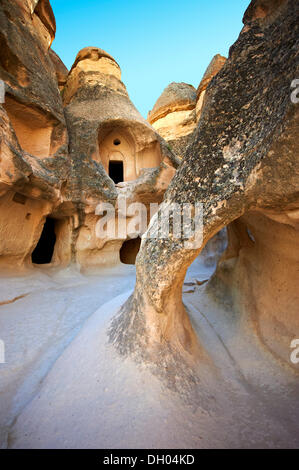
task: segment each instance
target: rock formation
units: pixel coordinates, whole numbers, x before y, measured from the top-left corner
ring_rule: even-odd
[[[208,67],[197,89],[196,98],[196,120],[198,121],[200,117],[203,107],[204,99],[207,87],[213,78],[219,73],[221,69],[224,65],[226,61],[226,58],[217,53],[213,58]]]
[[[79,232],[76,247],[77,258],[80,265],[101,265],[119,262],[119,253],[124,240],[120,238],[104,240],[97,240],[95,227],[98,217],[94,212],[100,201],[108,201],[117,206],[117,196],[125,196],[128,203],[139,202],[149,203],[160,202],[167,187],[175,172],[178,162],[161,138],[142,117],[131,102],[125,87],[121,80],[121,70],[115,59],[99,48],[86,48],[78,53],[63,92],[66,119],[68,124],[70,157],[74,174],[67,183],[66,192],[70,192],[72,199],[85,206],[84,222]]]
[[[148,120],[157,131],[168,143],[177,155],[181,158],[185,155],[185,151],[189,142],[192,140],[190,138],[196,126],[196,116],[195,112],[196,100],[196,91],[193,86],[185,83],[177,83],[173,82],[165,88],[163,92],[148,115]]]
[[[172,83],[166,87],[161,95],[148,115],[148,120],[157,131],[168,143],[170,147],[178,157],[182,159],[187,153],[188,146],[194,139],[194,133],[203,108],[204,98],[207,87],[212,80],[222,68],[227,59],[218,54],[212,59],[199,85],[197,90],[191,85],[184,83]]]
[[[57,83],[55,71],[48,51],[55,34],[55,22],[49,2],[45,0],[39,2],[8,1],[4,0],[0,5],[1,43],[0,77],[5,83],[6,91],[5,102],[1,107],[1,121],[0,125],[1,139],[1,224],[0,259],[1,267],[7,269],[15,269],[31,262],[31,254],[38,241],[46,216],[62,202],[62,188],[69,170],[67,132],[62,103]]]
[[[129,448],[298,447],[298,364],[291,361],[291,344],[298,341],[299,324],[298,309],[299,236],[298,93],[291,85],[298,76],[299,6],[297,0],[252,0],[244,16],[244,26],[227,59],[215,55],[196,91],[190,84],[172,83],[164,91],[145,121],[133,105],[121,80],[121,67],[111,55],[95,46],[80,50],[69,72],[51,47],[55,34],[55,19],[48,0],[2,0],[0,4],[0,97],[5,84],[5,95],[0,106],[0,267],[2,277],[0,359],[0,447],[19,448]],[[135,215],[126,210],[128,204],[141,202],[149,228],[142,227],[128,235],[126,231],[98,237],[98,225],[112,222],[128,229]],[[177,218],[166,216],[174,203],[178,209],[191,208],[192,229],[177,236]],[[180,214],[179,225],[186,229],[188,221]],[[80,272],[96,267],[95,275]],[[170,234],[162,233],[169,221]],[[98,268],[115,265],[105,272]]]
[[[298,304],[298,211],[299,207],[298,190],[299,173],[298,160],[298,107],[290,98],[292,81],[298,76],[298,26],[299,4],[294,0],[268,1],[254,0],[244,15],[244,26],[236,43],[231,47],[228,59],[206,90],[205,103],[194,140],[165,195],[163,206],[152,222],[152,228],[158,231],[163,219],[163,208],[172,203],[203,203],[203,242],[198,249],[187,249],[183,240],[172,237],[165,239],[143,237],[136,265],[137,277],[135,292],[111,324],[110,338],[121,354],[132,354],[153,364],[157,373],[162,374],[172,388],[178,389],[181,380],[186,389],[197,379],[192,366],[197,360],[208,361],[204,349],[199,343],[182,302],[182,287],[187,268],[212,236],[228,225],[229,245],[215,276],[207,288],[218,292],[219,303],[231,298],[234,312],[233,322],[247,326],[265,350],[288,368],[296,368],[289,361],[290,343],[299,329]]]
[[[49,49],[49,54],[52,62],[54,66],[56,72],[56,76],[58,84],[60,91],[62,91],[66,83],[68,75],[68,70],[57,54],[51,49]]]
[[[141,116],[131,102],[121,78],[120,67],[110,55],[98,48],[87,48],[80,51],[69,74],[61,60],[50,47],[55,36],[55,19],[48,0],[23,2],[3,0],[0,7],[1,40],[0,78],[5,82],[6,92],[5,101],[1,107],[1,182],[0,267],[11,270],[28,268],[35,264],[50,264],[54,266],[66,266],[73,261],[81,268],[119,263],[119,252],[125,239],[101,240],[96,239],[95,229],[99,216],[94,213],[99,203],[108,202],[117,207],[118,195],[127,195],[130,202],[143,201],[148,205],[152,202],[161,202],[164,193],[179,163],[163,140]],[[121,187],[116,188],[116,183],[121,183]]]

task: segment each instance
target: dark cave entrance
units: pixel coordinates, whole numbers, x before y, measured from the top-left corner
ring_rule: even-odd
[[[136,260],[137,255],[139,251],[141,243],[141,238],[139,237],[137,238],[128,240],[124,242],[121,248],[120,253],[120,259],[123,264],[130,264],[134,265]]]
[[[111,160],[109,163],[109,175],[110,177],[114,182],[116,184],[120,182],[123,182],[124,178],[124,173],[123,162],[121,161],[115,161]]]
[[[51,218],[47,218],[42,231],[39,241],[32,254],[32,264],[47,264],[51,263],[54,251],[56,241],[55,226],[55,220]]]

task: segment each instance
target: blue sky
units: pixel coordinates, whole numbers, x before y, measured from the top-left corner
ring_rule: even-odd
[[[69,69],[78,51],[87,46],[95,46],[104,49],[117,60],[122,70],[122,79],[128,90],[131,99],[144,118],[166,86],[172,81],[189,83],[197,87],[207,66],[214,55],[218,53],[227,56],[230,45],[234,43],[241,31],[243,14],[250,2],[249,0],[161,0],[141,1],[129,0],[125,1],[93,0],[50,0],[57,21],[57,32],[53,47]]]

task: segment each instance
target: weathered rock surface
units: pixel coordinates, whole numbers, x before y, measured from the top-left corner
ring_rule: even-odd
[[[110,338],[122,355],[132,354],[154,364],[157,374],[163,375],[169,386],[177,390],[190,389],[190,383],[196,382],[196,373],[186,366],[199,358],[203,362],[208,361],[204,349],[198,342],[183,304],[181,292],[186,270],[210,238],[225,226],[231,227],[229,248],[213,281],[217,286],[226,285],[218,302],[224,302],[225,296],[233,298],[234,322],[246,322],[247,334],[254,335],[265,350],[287,368],[296,370],[289,358],[291,341],[299,331],[298,305],[299,301],[295,279],[298,272],[299,168],[298,163],[298,107],[290,99],[291,83],[298,74],[298,28],[299,4],[294,0],[272,2],[253,1],[244,17],[244,27],[236,43],[231,47],[228,60],[207,88],[205,103],[194,141],[173,180],[164,198],[164,206],[174,202],[179,204],[203,202],[203,243],[198,249],[187,249],[181,239],[155,239],[144,236],[137,260],[137,281],[134,293],[111,324]],[[161,222],[158,213],[151,226],[158,232]]]
[[[178,162],[165,143],[149,124],[143,119],[130,100],[125,86],[121,81],[121,70],[115,59],[101,49],[93,48],[86,48],[79,52],[69,75],[63,94],[70,141],[70,156],[75,174],[66,187],[66,191],[77,192],[77,199],[86,205],[84,217],[84,226],[80,231],[76,248],[80,265],[101,263],[105,264],[119,261],[119,251],[124,240],[118,239],[102,240],[97,240],[95,234],[95,224],[98,218],[93,214],[101,199],[117,206],[117,197],[121,195],[127,197],[128,203],[137,202],[161,202],[165,191],[174,175]],[[110,162],[119,162],[123,169],[123,178],[118,188],[109,176],[113,177],[111,173]],[[91,238],[92,242],[87,243],[87,237]],[[101,185],[96,184],[100,181]]]
[[[217,53],[213,58],[208,67],[197,89],[196,104],[196,119],[199,120],[202,111],[204,100],[205,93],[208,86],[211,81],[219,72],[226,62],[226,58]]]
[[[209,84],[225,64],[226,58],[218,54],[212,59],[199,85],[197,90],[191,85],[184,83],[172,83],[166,87],[161,95],[148,115],[148,120],[157,131],[168,143],[171,149],[180,159],[186,155],[188,146],[194,141],[194,133],[203,108],[206,90]]]
[[[181,158],[185,155],[185,151],[189,142],[191,141],[190,137],[196,126],[196,117],[195,113],[196,99],[196,91],[193,86],[185,83],[176,83],[174,82],[166,87],[154,106],[153,110],[148,113],[148,120],[159,133],[169,144],[174,153]]]
[[[119,309],[128,295],[112,298],[132,285],[134,270],[104,272],[92,279],[70,270],[35,270],[32,275],[3,281],[1,322],[4,342],[10,344],[9,363],[3,365],[0,445],[12,447],[98,448],[125,447],[173,448],[244,447],[298,447],[298,365],[290,361],[290,342],[298,336],[299,205],[298,128],[298,105],[291,101],[291,83],[298,74],[298,3],[294,0],[253,0],[244,16],[244,27],[237,42],[231,48],[228,60],[215,56],[197,91],[197,119],[195,115],[196,92],[190,85],[175,84],[163,94],[152,112],[153,125],[169,118],[168,135],[185,153],[181,166],[160,135],[138,113],[128,96],[117,61],[106,52],[94,47],[80,51],[69,74],[50,47],[55,33],[55,20],[48,0],[2,1],[0,7],[0,77],[6,85],[6,100],[0,108],[0,269],[22,269],[35,263],[38,244],[53,245],[53,255],[41,264],[62,267],[74,262],[81,268],[117,263],[121,254],[123,262],[133,263],[141,240],[112,236],[99,240],[95,233],[99,219],[98,202],[109,203],[116,208],[116,218],[128,224],[130,216],[124,216],[121,200],[145,203],[148,217],[150,202],[161,202],[169,185],[161,210],[151,220],[150,233],[156,235],[165,222],[164,211],[173,203],[203,203],[203,239],[199,246],[185,246],[201,235],[200,229],[191,238],[144,238],[137,260],[137,282],[133,296]],[[109,299],[72,343],[60,354],[95,306]],[[229,242],[212,279],[208,280],[215,265],[215,255],[224,249],[226,230]],[[196,269],[209,262],[213,269]],[[191,133],[191,121],[200,120]],[[186,122],[179,117],[189,112]]]
[[[1,169],[0,180],[1,198],[0,202],[1,216],[0,268],[20,269],[29,268],[34,263],[64,266],[74,261],[80,268],[119,263],[119,252],[124,239],[97,240],[95,229],[99,216],[94,213],[98,203],[106,202],[116,205],[118,194],[128,195],[130,202],[160,202],[179,162],[161,138],[141,116],[131,102],[125,87],[121,80],[121,70],[115,59],[101,49],[89,47],[79,52],[70,73],[57,55],[50,47],[55,35],[56,27],[54,15],[48,0],[23,2],[17,1],[11,2],[4,0],[0,8],[1,31],[0,36],[1,57],[0,62],[0,78],[5,82],[6,92],[5,101],[1,107]],[[115,182],[109,176],[111,162],[123,165],[122,188],[117,189]],[[55,249],[40,260],[40,253],[52,244]]]
[[[55,20],[48,1],[33,2],[9,1],[4,0],[0,6],[0,21],[1,25],[0,42],[1,51],[0,68],[0,78],[5,82],[6,92],[5,101],[1,106],[1,202],[1,236],[0,261],[1,267],[14,269],[31,263],[30,255],[38,241],[46,215],[62,201],[62,187],[69,171],[68,150],[68,140],[62,102],[57,84],[55,71],[48,51],[55,34]]]
[[[185,83],[177,83],[173,82],[165,88],[162,94],[154,105],[153,110],[149,112],[149,119],[152,124],[159,119],[164,117],[171,112],[185,110],[189,110],[194,108],[194,103],[196,99],[196,92],[193,86]]]
[[[65,85],[67,80],[68,74],[69,73],[67,68],[64,64],[60,58],[55,52],[54,50],[50,49],[49,52],[50,57],[53,64],[56,72],[56,76],[59,88],[61,90],[63,89]]]

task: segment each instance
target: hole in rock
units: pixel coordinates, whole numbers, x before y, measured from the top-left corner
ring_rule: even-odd
[[[141,243],[141,238],[139,237],[137,238],[128,240],[124,242],[121,248],[120,253],[120,259],[122,263],[126,264],[130,264],[134,265],[136,260],[137,255],[139,251]]]
[[[114,143],[115,146],[117,146],[121,144],[121,141],[119,139],[115,139],[113,143]]]
[[[32,263],[37,264],[47,264],[51,263],[54,251],[55,244],[56,240],[55,227],[55,219],[47,218],[45,223],[38,243],[32,254]]]
[[[114,182],[116,184],[120,182],[123,182],[124,178],[124,173],[123,162],[121,161],[110,161],[109,164],[109,175],[110,177]]]

